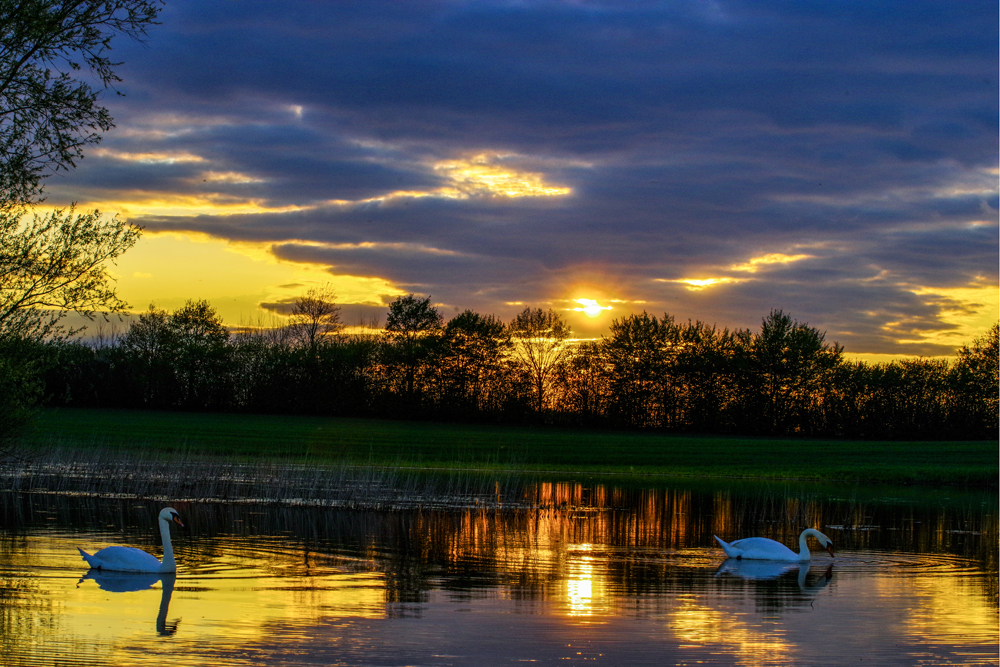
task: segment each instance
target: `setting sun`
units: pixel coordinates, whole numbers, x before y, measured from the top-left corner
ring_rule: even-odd
[[[588,317],[594,318],[600,315],[603,311],[612,309],[612,306],[601,306],[596,300],[590,299],[584,299],[575,299],[574,302],[580,304],[580,306],[569,310],[585,313]]]

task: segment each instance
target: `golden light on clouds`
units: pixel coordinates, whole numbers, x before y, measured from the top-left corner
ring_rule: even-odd
[[[215,183],[245,184],[252,183],[262,183],[266,180],[238,172],[228,171],[223,172],[207,171],[198,175],[195,180],[201,180],[202,182]]]
[[[758,257],[752,258],[745,263],[731,266],[729,270],[755,273],[762,267],[777,264],[786,264],[811,258],[814,255],[804,254],[788,255],[781,253],[771,253]]]
[[[930,287],[917,287],[911,291],[927,303],[939,309],[938,318],[951,327],[934,330],[908,331],[910,338],[900,337],[900,343],[934,343],[956,348],[963,344],[968,344],[976,337],[981,336],[1000,319],[1000,288],[983,277],[979,277],[973,284],[967,286],[946,288]]]
[[[135,152],[119,151],[107,148],[96,148],[91,151],[93,156],[131,162],[136,162],[152,164],[168,164],[193,162],[198,163],[207,161],[198,155],[187,152],[153,151],[143,152]]]
[[[331,274],[324,265],[281,261],[275,258],[268,243],[234,243],[195,233],[146,233],[137,245],[119,259],[118,265],[110,267],[117,282],[119,294],[139,313],[153,303],[170,311],[179,307],[188,299],[208,299],[228,325],[252,324],[261,317],[270,318],[271,314],[260,307],[261,303],[279,302],[302,294],[311,286],[331,284],[341,303],[382,305],[384,295],[395,296],[403,292],[382,278]]]
[[[240,198],[217,194],[197,195],[179,195],[163,194],[151,195],[137,192],[134,197],[123,198],[116,200],[80,203],[83,208],[98,208],[103,211],[119,213],[127,218],[147,216],[168,217],[207,216],[222,216],[243,214],[284,213],[308,210],[314,207],[288,205],[284,206],[269,206],[261,200]]]
[[[690,290],[695,291],[699,291],[709,287],[713,287],[718,285],[731,283],[742,282],[736,279],[725,277],[718,278],[692,279],[677,279],[671,280],[661,279],[657,279],[656,282],[662,282],[679,283],[685,285]]]
[[[522,197],[541,197],[564,196],[571,194],[571,188],[553,185],[546,183],[543,174],[520,170],[495,162],[500,156],[483,153],[468,159],[444,160],[434,164],[433,169],[448,178],[452,183],[451,187],[459,197],[483,196]]]

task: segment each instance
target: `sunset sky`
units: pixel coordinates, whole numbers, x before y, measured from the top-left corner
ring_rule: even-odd
[[[349,324],[386,313],[386,304],[402,293],[430,295],[446,318],[468,308],[508,320],[526,305],[560,310],[580,336],[599,336],[613,319],[638,311],[755,330],[770,309],[781,309],[860,355],[948,355],[998,319],[998,11],[996,0],[866,2],[747,0],[596,1],[268,2],[168,1],[146,44],[115,42],[123,96],[104,97],[118,125],[74,170],[48,179],[46,204],[97,207],[146,227],[142,240],[114,268],[120,294],[139,312],[151,303],[173,310],[189,298],[209,299],[230,325],[259,321],[311,287],[332,284]]]

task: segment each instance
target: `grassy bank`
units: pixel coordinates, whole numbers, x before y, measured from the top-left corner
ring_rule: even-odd
[[[928,442],[873,442],[826,440],[729,438],[710,436],[683,436],[538,428],[525,428],[307,417],[60,409],[43,411],[22,443],[29,448],[105,449],[188,456],[232,456],[251,459],[278,458],[293,462],[370,464],[403,468],[489,469],[643,475],[817,479],[904,484],[944,484],[996,488],[998,480],[997,443],[984,441]]]

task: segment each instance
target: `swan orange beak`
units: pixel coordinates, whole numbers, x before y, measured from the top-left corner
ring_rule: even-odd
[[[827,543],[826,548],[829,553],[831,557],[834,557],[834,553],[833,549],[832,542],[828,544]]]
[[[172,515],[172,521],[182,528],[184,527],[184,525],[177,514]]]

